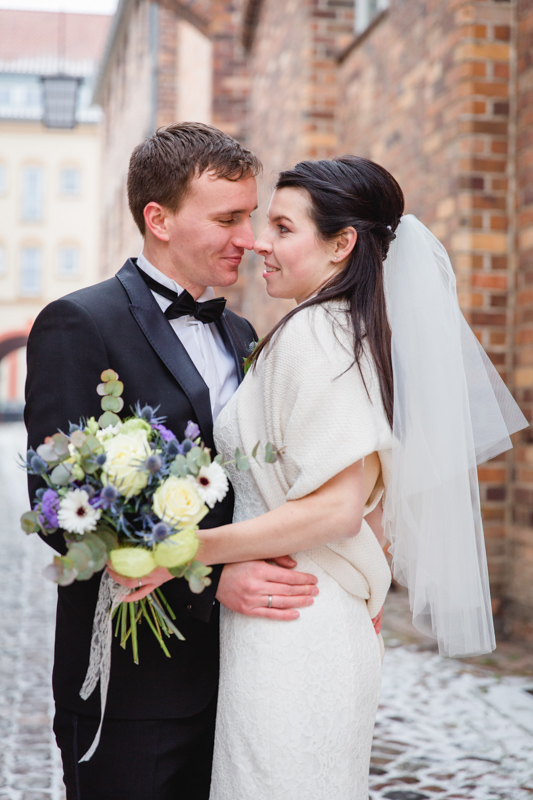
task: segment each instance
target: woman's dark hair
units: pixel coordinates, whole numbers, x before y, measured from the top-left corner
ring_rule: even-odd
[[[259,344],[249,361],[253,364],[277,331],[281,329],[289,319],[304,308],[339,299],[348,301],[354,334],[354,357],[359,367],[365,336],[376,366],[384,408],[391,427],[393,416],[393,380],[391,354],[391,332],[386,311],[384,288],[383,263],[404,209],[404,196],[399,184],[389,172],[377,164],[361,157],[347,155],[328,160],[299,162],[293,169],[280,172],[275,189],[291,187],[307,191],[310,199],[310,215],[316,226],[318,236],[324,240],[331,240],[347,227],[353,227],[357,233],[357,240],[345,268],[331,279],[317,294],[288,313]]]

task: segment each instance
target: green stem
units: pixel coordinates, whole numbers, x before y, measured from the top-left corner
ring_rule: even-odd
[[[143,614],[152,630],[163,651],[167,657],[171,657],[169,652],[165,645],[163,640],[161,636],[157,631],[146,609],[146,605],[142,599],[141,602],[143,605]]]
[[[185,638],[165,613],[158,600],[154,596],[153,602],[157,609],[158,613],[163,619],[172,632],[182,641],[185,641]]]
[[[137,664],[139,663],[138,653],[137,630],[136,612],[135,607],[135,603],[130,603],[130,621],[131,625],[130,629],[132,638],[132,644],[134,663]]]
[[[176,615],[169,604],[159,586],[158,588],[157,586],[156,591],[157,596],[164,605],[168,613],[172,620],[176,620]]]
[[[127,614],[126,603],[121,603],[121,640],[120,644],[125,650],[126,644],[128,631],[127,633]]]

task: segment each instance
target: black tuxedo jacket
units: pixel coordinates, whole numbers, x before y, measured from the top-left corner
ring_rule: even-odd
[[[124,384],[124,415],[137,401],[159,408],[159,414],[166,416],[166,424],[181,440],[188,419],[198,422],[205,445],[213,448],[213,425],[208,388],[138,272],[135,263],[129,259],[113,279],[73,293],[47,306],[39,315],[29,336],[25,418],[30,446],[36,447],[58,429],[68,431],[68,422],[101,413],[100,399],[96,392],[102,370],[109,367],[117,371]],[[112,664],[106,716],[127,719],[157,719],[192,716],[206,706],[216,691],[218,676],[218,608],[214,599],[221,567],[213,569],[212,586],[199,595],[192,594],[184,580],[174,580],[164,585],[164,593],[178,616],[177,625],[186,638],[184,643],[172,636],[167,642],[172,657],[167,659],[146,624],[139,627],[139,665],[133,663],[131,649],[121,650],[117,639],[113,639]],[[53,685],[56,704],[79,713],[99,715],[99,689],[85,702],[78,696],[89,661],[92,624],[100,580],[99,574],[89,580],[58,589],[58,601]],[[251,324],[226,309],[218,326],[242,378],[243,359],[249,352],[250,342],[257,338]],[[201,525],[212,527],[232,522],[233,498],[232,492],[208,514]],[[66,552],[62,534],[58,532],[44,539],[58,552]],[[34,478],[30,480],[30,495],[40,483]]]

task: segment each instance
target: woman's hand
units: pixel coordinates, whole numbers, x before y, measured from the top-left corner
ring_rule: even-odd
[[[376,634],[378,634],[381,632],[383,613],[383,607],[382,607],[377,616],[374,618],[372,620]]]
[[[173,577],[166,567],[157,567],[149,574],[140,578],[127,578],[114,571],[112,567],[108,564],[107,571],[115,582],[127,588],[136,590],[124,598],[124,602],[135,602],[145,597],[164,583],[172,579]]]

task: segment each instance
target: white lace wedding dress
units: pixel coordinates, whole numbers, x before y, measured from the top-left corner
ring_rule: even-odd
[[[210,800],[368,800],[368,770],[374,720],[378,702],[381,673],[380,649],[365,601],[349,594],[304,551],[295,555],[299,569],[318,575],[320,593],[311,607],[301,609],[299,620],[285,622],[248,617],[221,608],[221,669],[213,772]],[[249,519],[267,511],[252,473],[229,468],[235,493],[234,521]],[[238,391],[216,420],[215,433],[216,448],[229,459],[241,443],[238,436]]]

